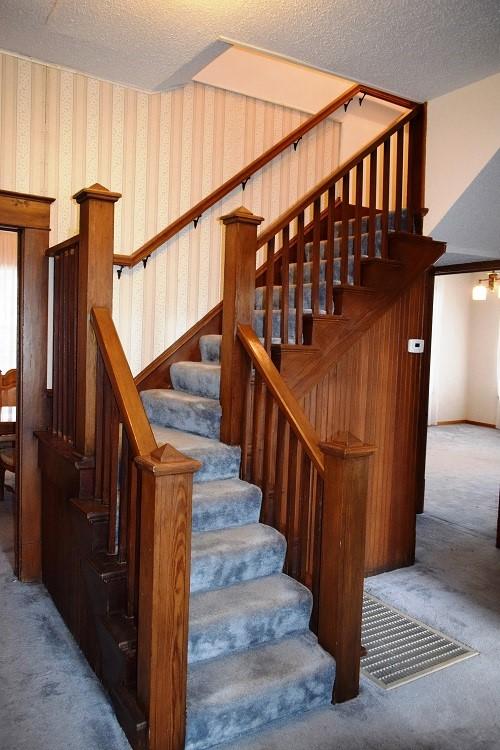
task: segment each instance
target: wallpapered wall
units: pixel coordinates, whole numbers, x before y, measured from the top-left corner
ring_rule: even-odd
[[[96,182],[124,195],[116,207],[115,252],[129,253],[308,117],[300,112],[196,83],[163,94],[150,94],[0,53],[0,188],[56,197],[52,212],[52,245],[77,232],[78,208],[70,198],[78,189]],[[221,296],[221,227],[216,218],[241,203],[271,221],[338,164],[340,125],[328,120],[303,139],[295,153],[291,148],[247,184],[244,194],[240,188],[202,218],[196,230],[189,228],[156,252],[146,267],[123,272],[120,282],[114,274],[114,317],[133,372],[139,371],[215,304]]]

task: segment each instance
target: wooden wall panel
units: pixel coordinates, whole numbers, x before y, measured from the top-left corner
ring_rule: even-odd
[[[323,439],[329,439],[338,431],[348,430],[367,443],[377,445],[377,452],[371,461],[369,485],[367,537],[367,574],[412,564],[414,560],[415,534],[415,509],[417,490],[417,466],[420,381],[423,374],[423,356],[407,352],[408,338],[423,338],[423,321],[425,280],[423,276],[409,289],[302,400],[303,407]]]

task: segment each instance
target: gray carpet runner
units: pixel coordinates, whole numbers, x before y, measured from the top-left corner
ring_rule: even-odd
[[[193,501],[187,728],[186,750],[198,750],[233,741],[243,734],[261,729],[268,723],[330,703],[335,670],[334,660],[321,649],[309,628],[312,600],[309,590],[282,573],[286,549],[285,538],[272,527],[259,523],[261,500],[260,489],[239,479],[240,448],[219,442],[221,411],[219,401],[221,336],[211,335],[200,338],[200,362],[177,362],[170,367],[171,388],[142,391],[141,396],[158,444],[170,443],[184,453],[200,461],[201,467],[194,477]],[[296,265],[291,263],[289,271],[289,342],[295,342]],[[303,310],[311,309],[312,244],[305,247]],[[258,336],[264,335],[266,288],[256,288],[254,326]],[[279,342],[280,332],[282,287],[273,288],[273,339]],[[326,308],[325,256],[326,243],[320,242],[320,308]],[[334,266],[334,283],[339,283],[340,265],[339,261],[341,225],[338,221],[335,225]],[[366,252],[368,239],[366,221],[363,220],[362,252]],[[349,280],[351,284],[353,239],[349,236]],[[377,225],[376,254],[380,253],[381,233]]]
[[[219,440],[220,415],[219,394],[221,336],[207,336],[200,339],[201,362],[177,363],[171,367],[172,389],[159,389],[141,392],[141,396],[159,445],[168,442],[203,465],[194,477],[193,500],[190,617],[189,623],[187,725],[186,750],[199,750],[230,742],[249,732],[255,732],[271,722],[327,704],[331,701],[335,667],[333,659],[319,646],[309,627],[313,599],[308,589],[282,573],[287,543],[284,537],[272,527],[260,523],[261,493],[259,488],[239,479],[240,447],[224,445]]]

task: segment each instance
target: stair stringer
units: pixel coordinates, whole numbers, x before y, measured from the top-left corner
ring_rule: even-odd
[[[310,315],[305,327],[308,346],[276,344],[272,349],[273,360],[287,384],[299,399],[308,393],[353,344],[359,340],[381,316],[385,313],[419,276],[425,273],[446,250],[446,243],[434,241],[430,238],[402,232],[392,232],[388,237],[389,259],[362,259],[362,281],[368,281],[370,286],[339,285],[334,290],[335,306],[339,313],[331,316],[321,315]],[[384,272],[378,270],[375,266],[383,268]]]

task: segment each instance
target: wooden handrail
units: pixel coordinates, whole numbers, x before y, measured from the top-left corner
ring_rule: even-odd
[[[77,234],[55,245],[48,248],[45,253],[45,257],[53,257],[59,254],[65,250],[77,245],[79,242],[80,235]]]
[[[335,99],[242,169],[160,232],[146,242],[133,253],[129,255],[121,254],[115,254],[113,259],[114,265],[126,267],[133,267],[148,257],[153,252],[192,222],[196,221],[204,213],[239,185],[245,182],[253,175],[287,148],[298,141],[306,134],[343,105],[347,105],[357,94],[365,94],[405,108],[414,110],[419,104],[412,101],[363,84],[355,84],[340,96]]]
[[[92,307],[91,319],[104,365],[113,390],[120,414],[135,456],[145,456],[154,452],[158,447],[148,419],[146,414],[120,341],[109,310],[105,308]]]
[[[287,225],[296,218],[299,213],[307,208],[315,199],[320,197],[329,187],[339,181],[359,163],[387,140],[398,130],[412,120],[418,113],[418,107],[400,116],[381,134],[376,136],[368,145],[359,150],[347,161],[342,164],[302,197],[289,209],[284,213],[258,236],[258,248],[262,247]]]
[[[281,376],[253,330],[251,326],[238,324],[237,329],[237,334],[245,350],[251,359],[252,363],[276,401],[279,408],[285,416],[287,421],[313,463],[319,474],[323,479],[325,468],[319,439],[313,428],[305,416],[297,400]]]

